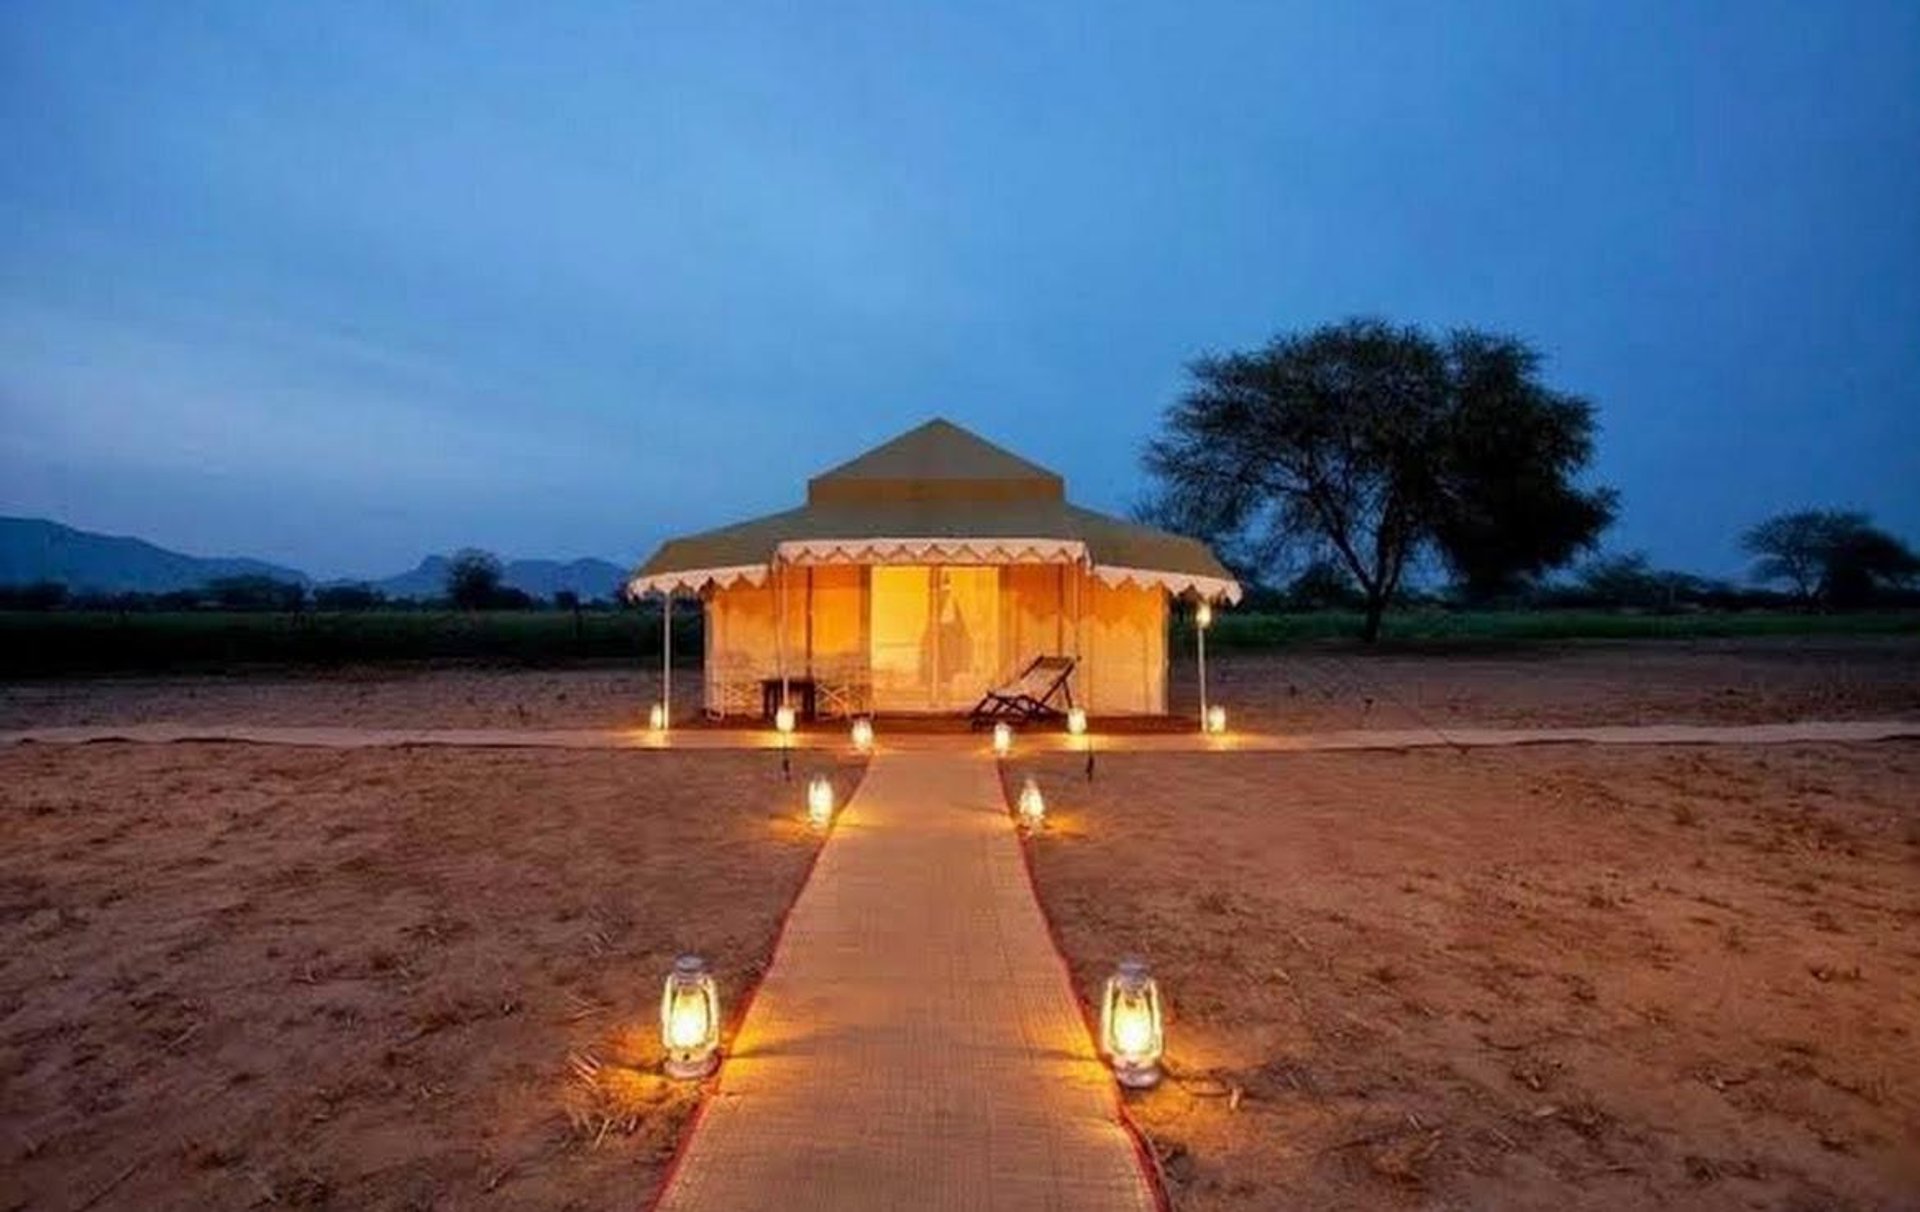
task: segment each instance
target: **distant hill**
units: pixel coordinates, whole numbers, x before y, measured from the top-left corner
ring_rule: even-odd
[[[92,533],[42,519],[0,518],[0,586],[21,586],[45,582],[61,583],[74,593],[162,593],[200,588],[210,581],[226,577],[259,576],[313,587],[317,583],[302,571],[250,558],[198,557],[172,551],[138,539]],[[550,599],[561,590],[573,590],[585,600],[617,598],[627,574],[623,568],[605,560],[588,558],[567,561],[524,559],[504,563],[504,583],[539,599]],[[427,556],[412,570],[380,580],[335,579],[324,585],[366,584],[392,598],[426,600],[444,595],[448,559],[442,555]]]
[[[505,560],[503,567],[503,583],[540,599],[550,599],[561,590],[572,590],[584,600],[616,598],[627,577],[627,571],[605,560],[587,558],[564,562],[540,559]],[[413,570],[366,584],[392,598],[428,599],[444,595],[449,559],[436,554],[424,558]]]
[[[21,585],[56,581],[76,592],[116,593],[125,592],[161,593],[196,588],[221,577],[261,576],[308,585],[311,579],[296,570],[249,558],[198,557],[172,551],[138,539],[85,532],[44,519],[0,518],[0,585]]]

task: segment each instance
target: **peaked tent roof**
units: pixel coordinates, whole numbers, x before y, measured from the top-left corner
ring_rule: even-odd
[[[808,504],[941,498],[1064,500],[1064,482],[1058,474],[1022,458],[943,418],[936,418],[808,481]]]
[[[635,594],[764,581],[775,564],[942,562],[961,563],[1081,563],[1108,584],[1131,582],[1212,599],[1239,600],[1240,587],[1204,543],[1068,504],[1061,477],[942,419],[935,419],[810,480],[805,506],[666,542],[637,570],[628,588]]]

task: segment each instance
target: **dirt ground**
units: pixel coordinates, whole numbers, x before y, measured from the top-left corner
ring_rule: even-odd
[[[579,728],[643,726],[660,690],[659,670],[636,662],[629,666],[556,671],[461,668],[408,670],[370,669],[327,673],[38,680],[0,683],[0,729],[43,726],[173,722],[197,724],[244,723],[261,726],[321,726],[481,728]],[[691,714],[698,708],[699,670],[675,671],[676,714]]]
[[[1420,652],[1321,646],[1268,654],[1224,654],[1210,661],[1211,699],[1227,707],[1235,729],[1296,731],[1462,725],[1515,726],[1649,723],[1733,723],[1920,716],[1920,637],[1476,645]],[[333,674],[47,680],[0,683],[0,730],[46,726],[159,722],[299,726],[612,728],[641,726],[660,686],[657,669],[637,661],[630,665],[563,671],[461,669],[345,671]],[[1191,652],[1172,655],[1172,709],[1179,717],[1197,717],[1197,688]],[[697,713],[700,675],[692,669],[675,672],[676,713],[684,720]]]
[[[1559,746],[1462,753],[1103,755],[1091,786],[1067,755],[1016,764],[1042,774],[1055,823],[1034,851],[1043,895],[1087,993],[1124,950],[1149,956],[1169,990],[1173,1081],[1135,1104],[1183,1208],[1553,1207],[1557,1209],[1920,1207],[1920,745],[1635,750]],[[693,1105],[693,1091],[655,1078],[657,981],[680,949],[709,954],[736,1013],[815,849],[771,754],[101,745],[0,749],[0,1208],[600,1208],[643,1203]],[[1416,654],[1321,649],[1214,661],[1213,690],[1239,727],[1276,729],[1835,719],[1920,715],[1920,640],[1568,644]],[[634,727],[657,694],[657,673],[638,666],[556,672],[458,670],[0,684],[0,727],[147,722],[464,727]],[[1191,665],[1176,657],[1176,705],[1192,707]],[[675,681],[689,710],[698,675]],[[859,768],[836,766],[844,797]]]
[[[1268,654],[1233,654],[1209,662],[1210,701],[1225,706],[1235,729],[1290,732],[1459,725],[1509,727],[1660,723],[1757,723],[1820,719],[1920,717],[1920,636],[1673,641],[1578,642],[1531,645],[1467,645],[1421,652],[1320,648]],[[1171,708],[1176,714],[1198,719],[1197,685],[1191,653],[1174,654]]]
[[[215,1209],[256,1207],[601,1209],[644,1205],[694,1103],[695,1089],[657,1077],[659,981],[678,951],[710,956],[729,1011],[738,1013],[817,847],[799,819],[800,785],[783,783],[770,755],[404,750],[337,752],[217,745],[0,748],[0,1209]],[[834,767],[841,795],[851,793],[859,767]]]
[[[1489,751],[1346,755],[1106,755],[1091,785],[1068,756],[1015,764],[1013,780],[1037,770],[1050,801],[1050,829],[1033,847],[1038,886],[1086,997],[1124,953],[1148,957],[1168,996],[1169,1081],[1129,1106],[1157,1148],[1179,1209],[1442,1207],[1812,1209],[1920,1208],[1920,745],[1897,742],[1857,746],[1637,749],[1558,746]]]

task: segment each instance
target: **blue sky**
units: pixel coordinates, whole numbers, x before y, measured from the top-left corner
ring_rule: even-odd
[[[257,554],[325,575],[386,574],[430,551],[477,543],[508,555],[642,557],[660,537],[795,503],[806,475],[940,413],[1060,470],[1080,502],[1119,511],[1140,492],[1137,455],[1194,356],[1352,314],[1516,332],[1545,351],[1553,384],[1596,400],[1603,428],[1595,477],[1622,490],[1625,511],[1607,546],[1710,572],[1738,571],[1737,531],[1772,511],[1811,504],[1858,507],[1920,541],[1920,4],[1847,2],[1208,5],[142,4],[14,1],[0,10],[0,513],[41,515],[202,553]]]

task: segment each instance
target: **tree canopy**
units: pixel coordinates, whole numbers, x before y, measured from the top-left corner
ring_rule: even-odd
[[[303,585],[262,575],[240,575],[213,579],[206,584],[205,591],[221,608],[230,610],[299,611],[306,602],[307,590]]]
[[[467,548],[455,553],[449,561],[446,574],[446,594],[455,606],[471,610],[488,609],[495,605],[501,593],[503,570],[501,561],[489,552],[473,548]]]
[[[1920,574],[1920,558],[1896,537],[1874,526],[1864,512],[1824,510],[1803,510],[1775,516],[1753,527],[1742,537],[1742,547],[1756,558],[1751,575],[1760,583],[1785,583],[1805,602],[1841,607],[1864,605],[1884,589],[1906,584]]]
[[[1614,516],[1615,495],[1608,489],[1583,490],[1573,482],[1592,457],[1593,406],[1541,383],[1539,354],[1517,339],[1464,329],[1441,337],[1371,319],[1357,319],[1275,338],[1261,350],[1201,357],[1189,365],[1190,387],[1166,413],[1161,434],[1148,445],[1144,463],[1158,485],[1151,509],[1162,521],[1215,542],[1242,566],[1270,567],[1288,550],[1333,558],[1351,576],[1365,603],[1364,639],[1373,640],[1411,562],[1424,553],[1440,558],[1470,594],[1484,597],[1563,565],[1592,544]]]

